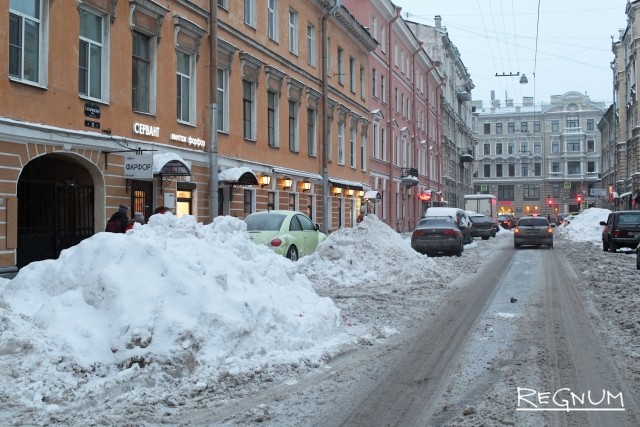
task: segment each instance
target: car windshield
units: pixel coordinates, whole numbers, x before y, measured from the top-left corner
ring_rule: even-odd
[[[285,215],[279,214],[269,213],[271,214],[256,214],[247,216],[244,220],[247,225],[247,231],[275,231],[279,230],[285,218]]]
[[[454,227],[453,219],[446,217],[433,217],[424,219],[419,223],[418,227],[422,228],[437,227]]]
[[[548,221],[544,218],[523,218],[518,222],[518,226],[547,226],[549,225]]]

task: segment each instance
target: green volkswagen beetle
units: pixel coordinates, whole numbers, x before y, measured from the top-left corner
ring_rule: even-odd
[[[252,241],[257,244],[264,244],[275,252],[288,258],[293,261],[314,252],[319,244],[323,242],[327,236],[319,230],[319,225],[314,223],[309,217],[299,211],[279,210],[272,210],[253,213],[247,216],[244,220],[247,225],[247,230]]]

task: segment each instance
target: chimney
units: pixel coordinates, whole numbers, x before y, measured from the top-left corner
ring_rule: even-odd
[[[513,99],[507,99],[505,100],[506,104],[506,107],[513,107]]]
[[[436,15],[434,19],[435,23],[436,30],[441,28],[441,25],[442,19],[440,15]]]
[[[534,104],[534,98],[532,97],[523,97],[523,106],[533,106]]]
[[[494,107],[500,107],[500,100],[498,99],[492,99],[491,101],[491,105]]]
[[[491,90],[491,100],[493,101],[495,98],[495,90]]]

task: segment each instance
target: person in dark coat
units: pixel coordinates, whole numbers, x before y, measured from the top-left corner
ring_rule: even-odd
[[[113,214],[107,223],[105,229],[106,232],[121,233],[125,233],[129,220],[127,213],[128,213],[128,209],[125,205],[120,205],[119,210]]]

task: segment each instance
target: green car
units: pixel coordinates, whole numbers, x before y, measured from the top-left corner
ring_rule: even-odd
[[[319,230],[319,225],[313,223],[309,217],[299,211],[277,210],[252,213],[244,219],[247,226],[247,230],[252,241],[257,244],[264,244],[275,252],[293,261],[314,252],[319,244],[325,240],[327,236]]]

